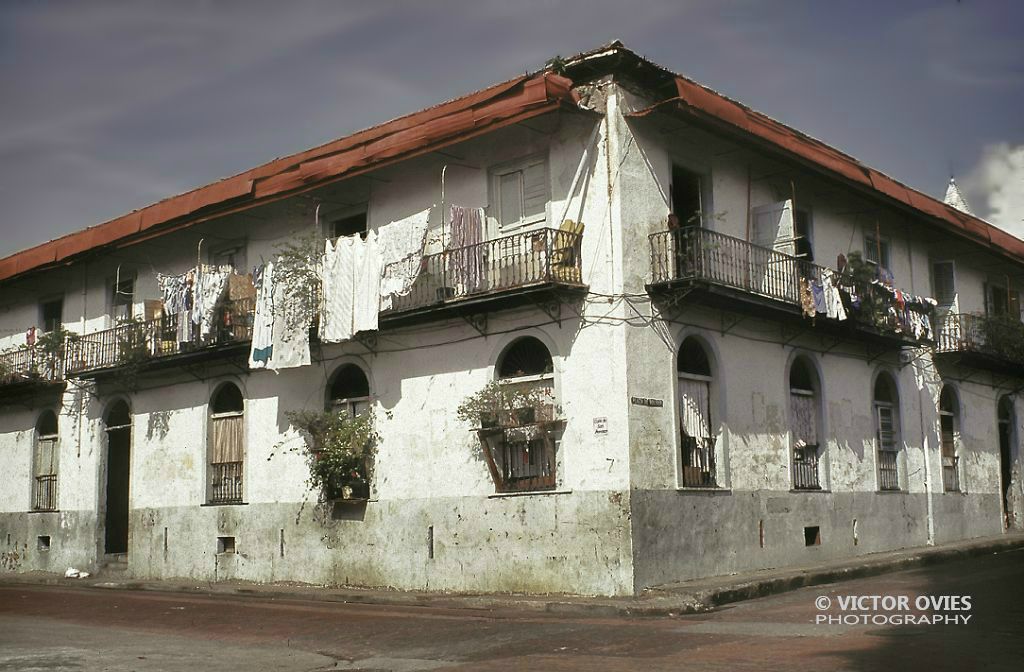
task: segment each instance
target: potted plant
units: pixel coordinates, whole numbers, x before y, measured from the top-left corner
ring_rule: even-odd
[[[326,501],[346,500],[351,501],[364,501],[369,498],[369,487],[373,454],[377,437],[374,428],[374,414],[370,411],[354,416],[329,410],[320,412],[310,411],[290,412],[286,414],[289,420],[304,436],[309,475],[308,482],[313,489],[318,490]]]

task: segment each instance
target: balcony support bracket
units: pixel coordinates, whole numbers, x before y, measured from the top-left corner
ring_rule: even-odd
[[[724,336],[730,332],[730,331],[746,319],[741,315],[727,313],[726,311],[721,311],[720,314],[721,325],[720,330],[721,335]]]
[[[486,313],[462,314],[464,321],[482,336],[486,337],[488,334],[488,318]]]
[[[362,332],[359,332],[354,335],[354,339],[366,348],[371,354],[376,355],[378,346],[378,334],[374,331],[366,331]]]
[[[536,305],[555,322],[561,327],[561,302],[556,298],[537,300]]]

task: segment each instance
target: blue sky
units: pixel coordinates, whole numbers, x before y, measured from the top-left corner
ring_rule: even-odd
[[[0,5],[0,231],[0,256],[106,220],[165,197],[539,67],[554,54],[567,56],[619,38],[635,51],[818,138],[923,191],[941,197],[951,171],[957,175],[975,212],[1022,236],[1024,228],[1024,3],[1010,0],[719,2],[530,0],[497,2],[222,2],[181,0],[174,2],[11,2]]]

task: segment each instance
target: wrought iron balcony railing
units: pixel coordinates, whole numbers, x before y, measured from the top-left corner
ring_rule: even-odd
[[[0,385],[11,385],[23,382],[33,382],[54,383],[61,382],[64,377],[64,360],[63,351],[52,351],[37,346],[14,349],[0,354]]]
[[[651,233],[652,275],[651,288],[670,286],[674,283],[712,285],[801,309],[801,287],[821,286],[830,281],[838,282],[837,288],[844,297],[844,312],[859,326],[899,335],[907,341],[929,340],[923,328],[915,335],[915,326],[908,323],[906,310],[894,306],[895,290],[885,290],[870,283],[857,283],[849,273],[843,274],[803,259],[698,226]],[[857,297],[857,307],[849,305],[851,297]]]
[[[254,299],[242,299],[227,302],[216,311],[213,327],[209,334],[202,334],[199,325],[182,325],[180,321],[191,319],[188,314],[166,315],[153,320],[128,322],[112,328],[77,337],[67,342],[65,368],[67,375],[73,375],[106,369],[137,365],[171,356],[224,346],[241,344],[251,340],[254,310]]]
[[[938,336],[936,346],[936,353],[974,353],[987,356],[995,360],[1024,366],[1024,325],[1018,320],[1006,315],[990,317],[981,315],[949,313],[938,318]]]
[[[547,284],[582,286],[580,255],[582,234],[558,229],[542,228],[424,256],[420,271],[407,294],[394,297],[390,307],[382,311],[382,316],[477,297]],[[385,268],[385,276],[392,272],[392,266]]]

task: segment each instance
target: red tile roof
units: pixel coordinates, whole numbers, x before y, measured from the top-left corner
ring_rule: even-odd
[[[575,107],[570,80],[547,71],[519,77],[356,133],[318,147],[270,162],[237,175],[159,202],[102,224],[79,231],[0,259],[0,281],[73,261],[77,257],[100,248],[126,245],[198,223],[227,213],[301,192],[456,143],[486,132],[568,105]]]

